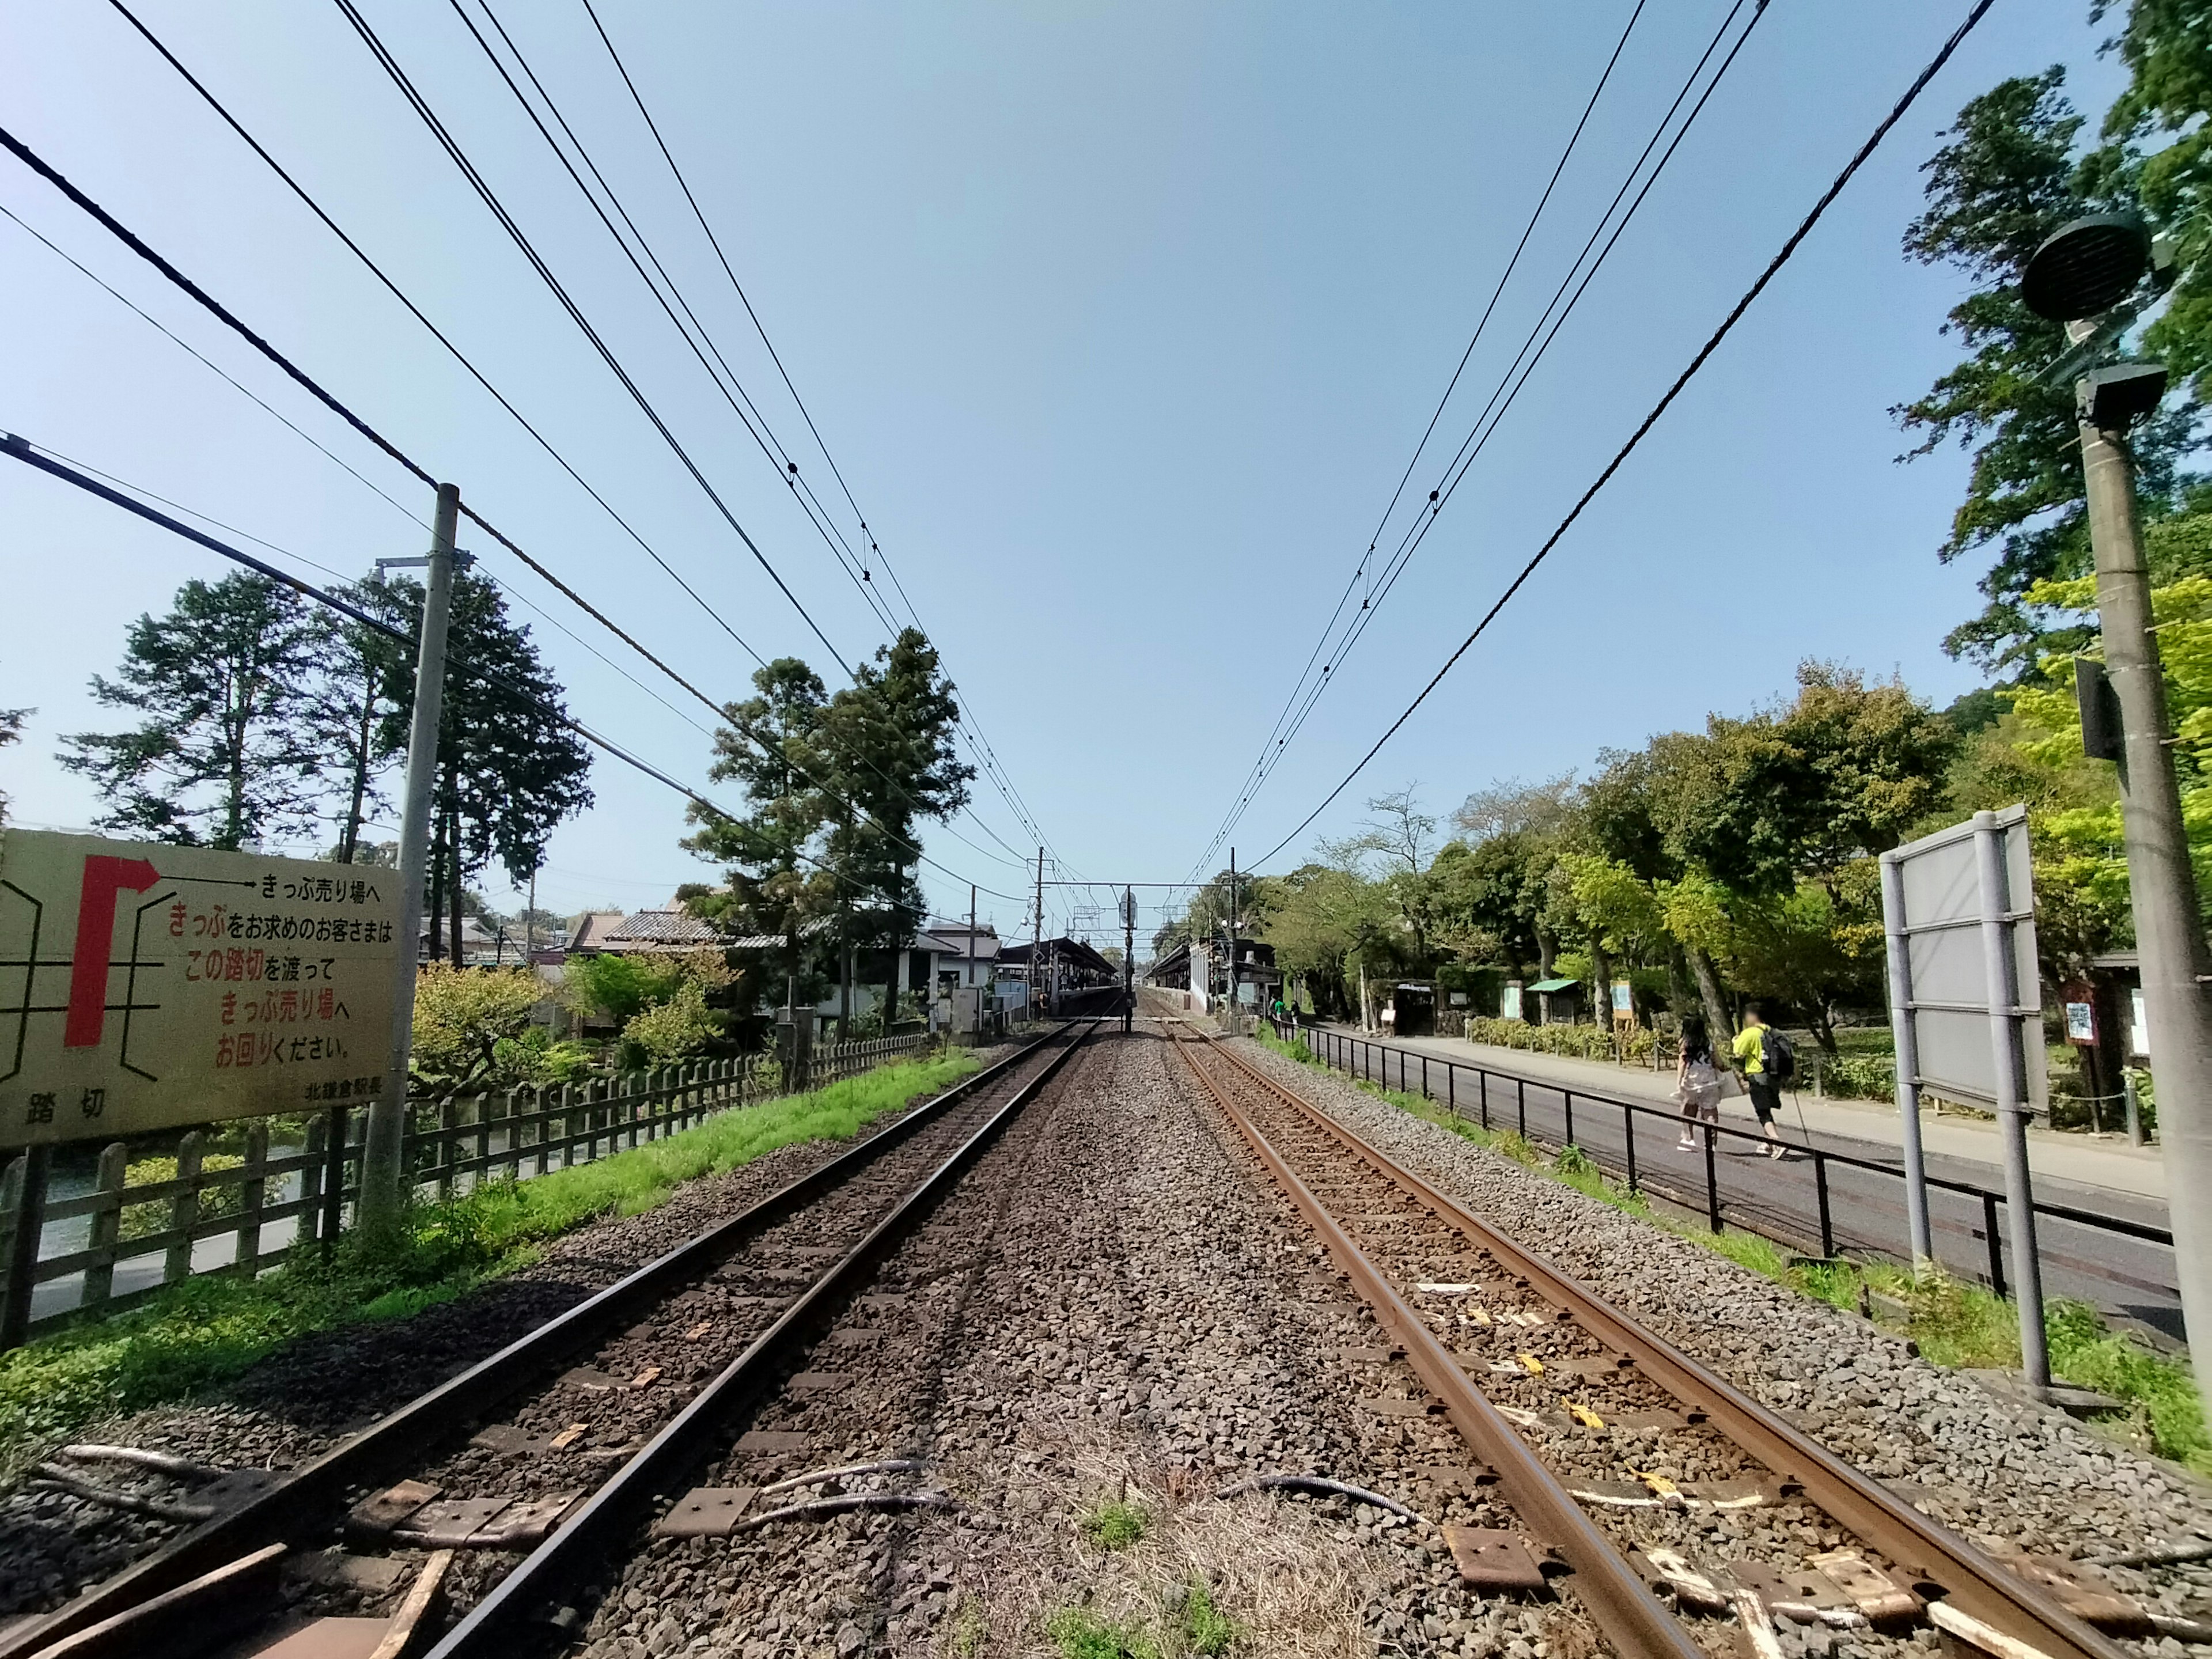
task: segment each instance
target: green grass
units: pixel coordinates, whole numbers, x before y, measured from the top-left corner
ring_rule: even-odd
[[[1916,1281],[1909,1271],[1884,1262],[1796,1265],[1786,1248],[1761,1236],[1732,1228],[1716,1236],[1702,1223],[1656,1214],[1641,1197],[1607,1180],[1580,1147],[1566,1147],[1547,1166],[1526,1140],[1512,1131],[1486,1131],[1422,1097],[1351,1079],[1352,1086],[1628,1213],[1635,1214],[1771,1280],[1848,1312],[1857,1310],[1863,1288],[1893,1297],[1909,1309],[1905,1331],[1929,1361],[1949,1368],[2018,1368],[2021,1363],[2016,1304],[1940,1273]],[[2212,1436],[2188,1362],[2153,1352],[2129,1335],[2109,1329],[2093,1307],[2062,1299],[2046,1304],[2045,1322],[2054,1378],[2120,1399],[2126,1412],[2096,1422],[2118,1437],[2205,1475],[2212,1475]],[[1317,1070],[1332,1071],[1301,1042],[1286,1045],[1262,1027],[1258,1039],[1277,1052]]]
[[[1046,1621],[1045,1634],[1062,1659],[1162,1659],[1158,1644],[1136,1627],[1108,1622],[1087,1608],[1071,1606],[1054,1613]]]
[[[1079,1519],[1079,1528],[1094,1541],[1110,1551],[1123,1549],[1144,1538],[1149,1525],[1149,1515],[1143,1507],[1121,1500],[1101,1504]]]
[[[1211,1587],[1203,1577],[1194,1577],[1186,1589],[1182,1609],[1181,1622],[1186,1652],[1211,1656],[1226,1655],[1238,1633],[1237,1626],[1218,1608],[1213,1600]]]
[[[684,1180],[738,1167],[785,1146],[816,1139],[848,1139],[876,1118],[976,1068],[973,1057],[958,1053],[882,1068],[811,1093],[722,1115],[660,1142],[520,1182],[495,1182],[461,1199],[415,1206],[404,1238],[380,1249],[349,1239],[326,1261],[310,1251],[255,1280],[207,1274],[165,1289],[130,1311],[67,1327],[0,1356],[0,1479],[10,1478],[39,1446],[100,1415],[191,1396],[236,1376],[289,1340],[358,1320],[405,1316],[451,1299],[532,1259],[543,1243],[599,1216],[634,1214],[662,1204]]]

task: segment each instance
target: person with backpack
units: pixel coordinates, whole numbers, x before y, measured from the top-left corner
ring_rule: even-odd
[[[1734,1040],[1731,1052],[1763,1133],[1770,1143],[1768,1157],[1780,1160],[1789,1154],[1776,1126],[1782,1089],[1794,1079],[1795,1052],[1785,1036],[1765,1021],[1762,1006],[1756,1002],[1746,1006],[1744,1027]]]
[[[1682,1109],[1685,1121],[1677,1150],[1687,1152],[1696,1149],[1696,1125],[1701,1121],[1709,1126],[1717,1124],[1723,1083],[1715,1065],[1705,1022],[1693,1016],[1684,1020],[1674,1099]],[[1712,1138],[1710,1126],[1705,1132],[1708,1141]]]

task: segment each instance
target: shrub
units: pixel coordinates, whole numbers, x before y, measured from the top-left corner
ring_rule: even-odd
[[[1629,1027],[1625,1042],[1616,1041],[1613,1030],[1594,1024],[1542,1024],[1484,1017],[1468,1017],[1465,1026],[1468,1042],[1581,1059],[1610,1061],[1623,1056],[1631,1060],[1649,1059],[1656,1037],[1655,1033],[1644,1026]]]
[[[623,1027],[623,1042],[626,1059],[634,1054],[642,1066],[663,1066],[698,1053],[723,1031],[723,1017],[706,1006],[704,990],[697,981],[685,979],[669,999],[636,1013]]]
[[[119,1213],[118,1237],[125,1242],[146,1237],[167,1230],[173,1224],[173,1201],[163,1200],[141,1204],[127,1204]],[[202,1190],[198,1194],[197,1222],[238,1215],[242,1208],[242,1188],[235,1183]],[[131,1188],[161,1184],[178,1178],[178,1160],[173,1156],[138,1159],[128,1164],[125,1178],[125,1198]],[[212,1172],[240,1168],[245,1159],[236,1155],[211,1152],[202,1157],[203,1171]]]
[[[532,1010],[546,996],[546,988],[530,969],[470,969],[434,962],[422,970],[416,983],[411,1060],[414,1070],[434,1089],[449,1091],[523,1081],[499,1074],[499,1045],[520,1038],[530,1027]]]

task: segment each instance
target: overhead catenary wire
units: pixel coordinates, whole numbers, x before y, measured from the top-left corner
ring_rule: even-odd
[[[1764,14],[1767,0],[1759,0],[1759,8],[1650,174],[1618,222],[1611,218],[1697,79],[1696,70],[1670,109],[1530,331],[1430,497],[1429,510],[1408,526],[1370,604],[1364,604],[1335,654],[1339,664],[1360,639],[1462,483],[1615,246]],[[1288,735],[1296,737],[1325,689],[1317,684],[1308,696]],[[1737,0],[1698,67],[1701,70],[1747,0]],[[1613,227],[1596,259],[1583,270],[1582,264],[1610,222]],[[1240,823],[1251,799],[1249,794],[1233,812],[1223,840]],[[1264,759],[1263,772],[1273,769],[1274,756]],[[1574,292],[1562,310],[1559,305],[1571,285]]]
[[[1274,743],[1297,702],[1315,661],[1318,660],[1352,592],[1355,591],[1403,494],[1534,232],[1649,1],[1638,0],[1580,114],[1457,362],[1377,523],[1366,550],[1298,676],[1291,693],[1262,742],[1255,771],[1267,761],[1269,744]],[[1198,860],[1200,866],[1217,850],[1225,830]],[[1259,779],[1249,771],[1243,789],[1255,787]]]
[[[417,642],[413,635],[342,598],[224,542],[44,453],[18,434],[0,434],[0,453],[58,479],[280,584],[413,651]],[[711,817],[731,823],[742,821],[695,789],[584,724],[558,705],[501,685],[495,688],[532,706],[605,753],[680,793]],[[794,851],[793,857],[817,868],[859,892],[897,898],[897,892],[864,883],[810,853]],[[447,659],[448,673],[468,674],[466,658],[455,655]],[[1017,900],[1017,896],[980,887],[998,897]]]
[[[1729,333],[1805,240],[1829,208],[1995,3],[1995,0],[1977,0],[1971,10],[1869,135],[1708,339],[1455,651],[1355,764],[1293,830],[1251,865],[1255,871],[1272,860],[1293,842],[1344,792],[1440,684],[1539,567],[1722,344]]]
[[[0,143],[121,241],[247,342],[280,369],[419,480],[434,484],[432,475],[275,347],[4,128],[0,128]],[[731,707],[714,700],[465,503],[461,512],[534,572],[666,677],[744,734],[760,742],[736,720]],[[885,830],[895,844],[959,883],[969,878],[922,853],[916,845]],[[724,629],[758,662],[764,660],[724,622]],[[807,781],[819,789],[824,787],[810,776]],[[861,815],[883,826],[863,810]]]
[[[1770,0],[1757,0],[1756,9],[1649,175],[1643,170],[1750,0],[1735,0],[1555,289],[1427,498],[1425,509],[1411,520],[1385,562],[1380,582],[1366,577],[1379,532],[1340,599],[1285,707],[1291,713],[1286,729],[1279,714],[1212,840],[1193,869],[1202,867],[1234,831],[1280,759],[1379,611],[1479,455],[1606,261],[1765,15]],[[1335,628],[1363,579],[1369,581],[1368,592],[1332,648]],[[1644,182],[1626,214],[1614,217],[1640,176]],[[1318,679],[1310,678],[1311,665],[1326,652],[1329,659]],[[1601,238],[1607,238],[1595,261],[1583,267]],[[1571,286],[1575,292],[1562,311],[1559,303]]]
[[[713,252],[844,496],[872,556],[883,566],[913,625],[928,633],[890,558],[884,553],[854,492],[745,289],[691,185],[629,69],[590,0],[581,2],[612,64]],[[960,726],[984,777],[1000,794],[1023,829],[1050,852],[1051,844],[999,761],[972,709],[963,709]],[[976,823],[1011,854],[1016,851],[978,816]],[[497,20],[485,4],[484,10],[497,27]]]
[[[458,344],[426,314],[395,281],[274,156],[203,82],[120,0],[110,0],[110,3],[256,155],[400,303],[526,432],[647,556],[689,599],[714,622],[756,664],[765,665],[765,659],[697,590],[659,554],[605,497],[479,368]],[[1035,833],[1036,827],[1008,788],[1008,782],[995,769],[996,758],[984,744],[982,749],[983,772],[1026,829]],[[466,502],[461,511],[547,580],[553,578]],[[294,367],[276,357],[264,343],[231,318],[224,318],[295,379],[301,378]],[[1008,852],[1018,864],[1026,856],[1006,844],[989,824],[971,811],[970,816],[982,830]],[[946,825],[946,833],[988,858],[999,857]],[[963,710],[962,730],[980,740],[980,726],[974,726],[972,711]],[[310,383],[302,381],[343,416],[348,413]],[[412,465],[387,446],[387,451],[404,466]],[[104,218],[88,202],[79,202],[82,206]],[[143,255],[151,252],[140,248]]]

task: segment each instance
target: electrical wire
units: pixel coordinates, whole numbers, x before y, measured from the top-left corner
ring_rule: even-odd
[[[0,453],[29,465],[271,580],[412,651],[417,644],[413,635],[332,593],[195,528],[46,454],[18,434],[0,434]],[[487,681],[489,687],[538,710],[596,747],[681,794],[714,819],[734,823],[742,821],[696,790],[578,720],[558,704],[514,690],[514,686]],[[897,901],[898,890],[863,883],[812,854],[795,850],[793,856],[817,867],[859,893],[874,893]],[[447,671],[466,676],[471,672],[465,656],[448,657]],[[1001,899],[1014,896],[977,886]]]
[[[1358,586],[1452,396],[1534,234],[1649,1],[1638,0],[1478,320],[1476,325],[1378,521],[1367,549],[1294,684],[1293,690],[1261,744],[1259,757],[1242,787],[1248,792],[1261,781],[1256,774],[1293,709],[1315,662],[1318,660],[1350,596]],[[1198,860],[1201,866],[1218,848],[1220,836]]]
[[[697,484],[838,665],[849,672],[845,659],[763,551],[541,256],[396,59],[385,46],[352,0],[334,0],[386,73],[526,258]]]
[[[843,495],[872,556],[882,564],[915,627],[928,634],[890,559],[882,550],[857,500],[752,302],[635,81],[590,0],[580,2],[639,113],[792,398]],[[963,711],[961,726],[981,770],[1033,839],[1050,851],[1049,842],[1004,771],[971,711]],[[1016,851],[977,816],[975,822],[1011,854]]]
[[[98,222],[248,342],[283,371],[417,478],[434,484],[430,474],[282,353],[5,129],[0,129],[0,143],[54,185]],[[464,505],[463,513],[563,595],[680,687],[756,743],[763,742],[736,720],[732,706],[719,704],[473,509]],[[959,882],[968,878],[931,858],[863,809],[857,809],[897,846]],[[763,660],[724,622],[724,629],[758,661]],[[854,810],[810,775],[807,780],[849,810]]]
[[[1446,661],[1347,774],[1297,825],[1250,866],[1256,870],[1280,854],[1352,782],[1447,676],[1531,576],[1712,356],[1782,268],[1788,263],[1835,200],[1994,4],[1995,0],[1977,0],[1971,11],[1843,168],[1756,279],[1607,464]]]
[[[1769,0],[1758,0],[1756,9],[1629,207],[1615,223],[1614,216],[1749,0],[1735,0],[1571,264],[1427,498],[1426,513],[1416,515],[1386,561],[1380,586],[1373,585],[1333,649],[1328,647],[1337,623],[1365,574],[1380,538],[1379,530],[1340,599],[1285,708],[1297,707],[1286,730],[1279,714],[1237,800],[1193,870],[1194,873],[1212,857],[1235,829],[1332,681],[1331,676],[1356,646],[1450,498],[1603,264],[1765,14]],[[1329,659],[1319,678],[1309,681],[1312,663],[1327,649]],[[1585,271],[1583,266],[1611,223],[1613,234]],[[1558,307],[1580,272],[1582,281],[1564,311]]]

